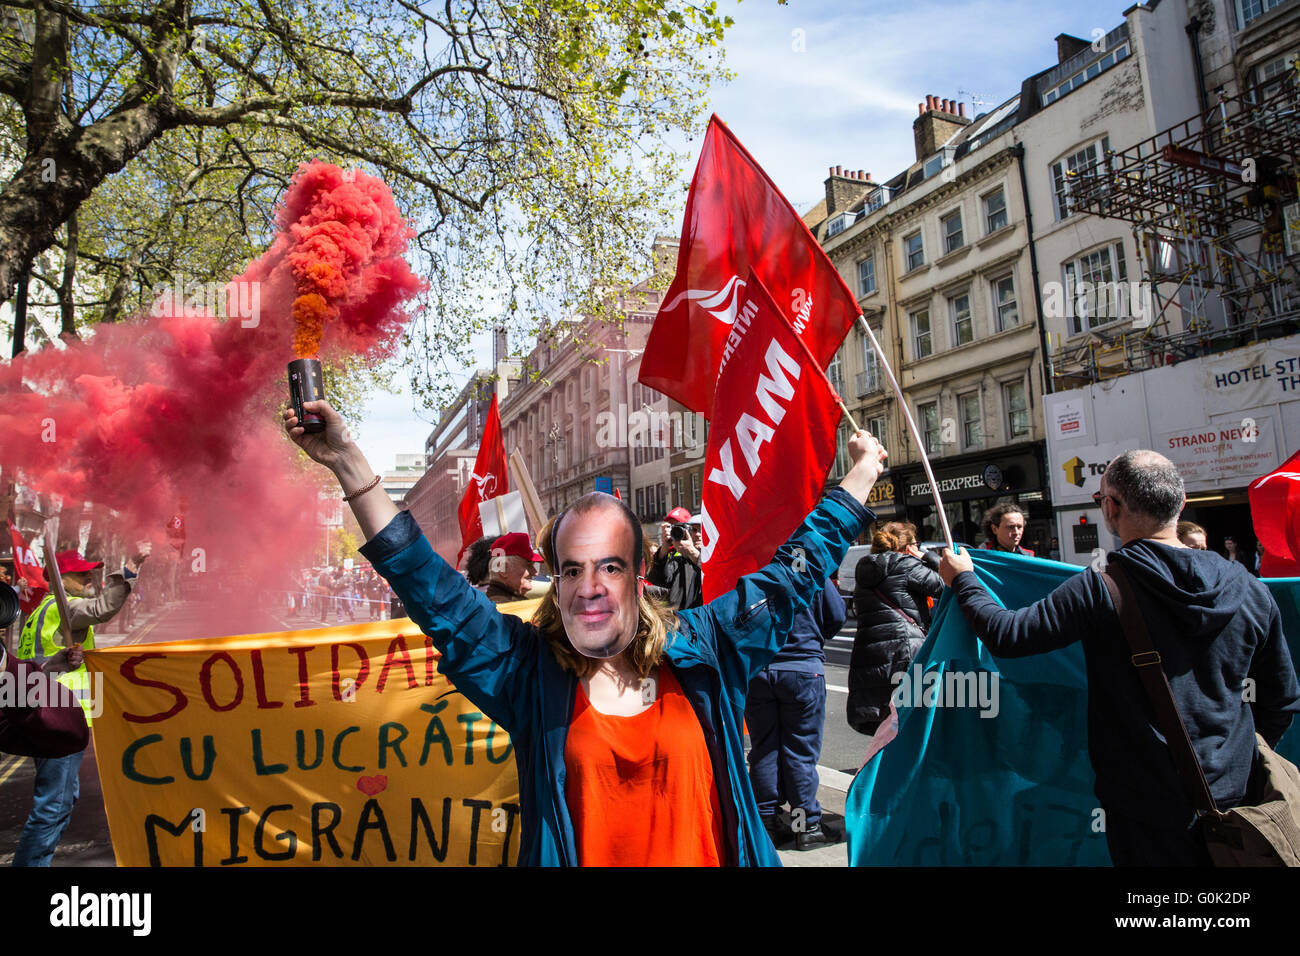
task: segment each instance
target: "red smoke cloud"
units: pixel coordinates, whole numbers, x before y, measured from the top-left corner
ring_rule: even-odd
[[[284,436],[277,411],[287,400],[286,362],[297,355],[318,355],[326,361],[357,354],[376,364],[392,355],[408,315],[404,306],[423,287],[403,258],[410,232],[383,182],[359,172],[347,173],[329,164],[301,165],[282,201],[274,244],[214,300],[228,318],[208,314],[200,288],[171,289],[159,297],[150,314],[128,322],[97,327],[89,340],[64,350],[47,348],[0,367],[0,463],[8,477],[21,468],[23,484],[43,494],[60,494],[67,503],[89,500],[120,512],[120,532],[127,540],[149,537],[162,544],[164,524],[185,497],[189,502],[186,549],[204,548],[209,569],[244,565],[266,584],[278,583],[286,570],[319,561],[325,537],[316,522],[316,480],[329,477],[312,465],[305,478],[295,449]]]

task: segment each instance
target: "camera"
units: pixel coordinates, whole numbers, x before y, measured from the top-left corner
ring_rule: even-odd
[[[688,531],[686,525],[682,524],[676,524],[670,530],[670,537],[675,540],[682,541],[686,540],[688,536]]]

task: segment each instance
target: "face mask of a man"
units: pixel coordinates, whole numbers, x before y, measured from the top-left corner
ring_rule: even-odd
[[[558,562],[556,592],[561,618],[571,645],[584,656],[597,659],[613,659],[623,653],[635,637],[638,624],[638,596],[641,587],[632,557],[635,547],[634,533],[618,507],[601,507],[579,514],[568,514],[560,521],[553,551]]]

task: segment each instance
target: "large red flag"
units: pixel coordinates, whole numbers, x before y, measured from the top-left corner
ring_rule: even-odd
[[[765,565],[817,503],[835,453],[839,412],[836,399],[823,373],[813,365],[757,275],[750,271],[734,327],[738,340],[723,355],[705,461],[702,516],[704,600],[709,600],[732,589],[738,578]]]
[[[745,278],[751,267],[822,368],[828,364],[859,313],[856,300],[799,215],[716,115],[710,122],[687,200],[676,274],[662,301],[642,359],[639,381],[676,399],[691,410],[711,416],[715,386],[725,347],[745,292]]]
[[[462,552],[483,534],[479,503],[508,493],[508,474],[497,397],[493,395],[474,468],[458,509],[458,515],[462,538]]]
[[[1256,536],[1265,549],[1260,569],[1261,577],[1300,577],[1300,451],[1288,459],[1276,470],[1254,481],[1247,489]]]

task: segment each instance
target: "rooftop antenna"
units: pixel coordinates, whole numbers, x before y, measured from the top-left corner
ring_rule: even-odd
[[[961,96],[968,97],[972,105],[972,114],[978,113],[981,107],[987,107],[995,104],[991,94],[980,93],[959,89],[958,92]]]

